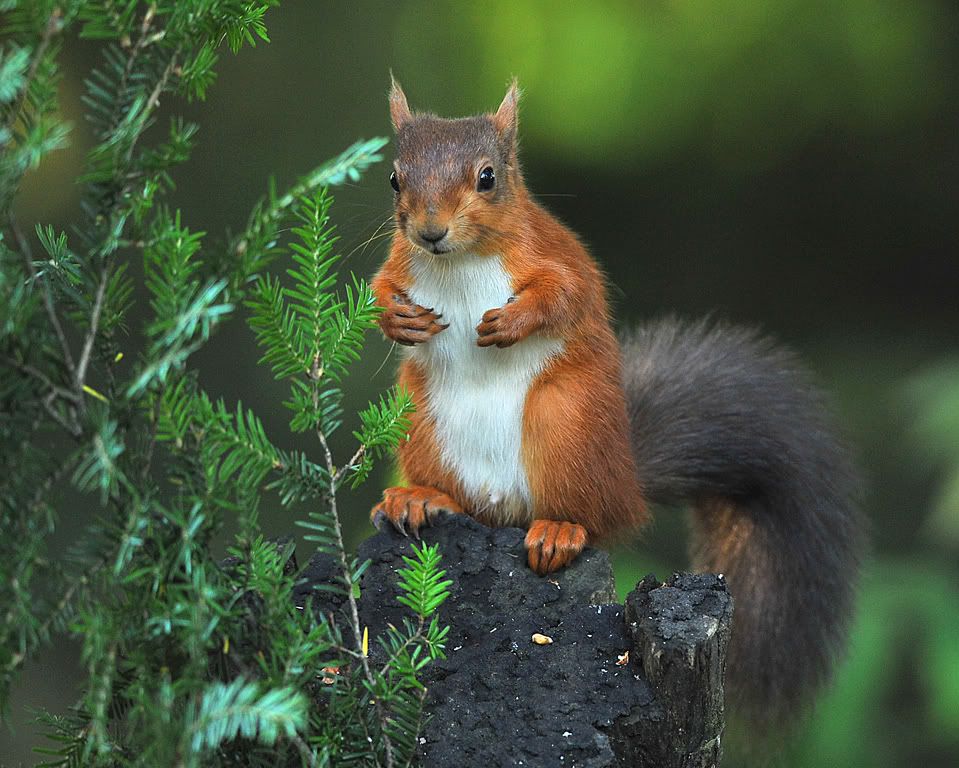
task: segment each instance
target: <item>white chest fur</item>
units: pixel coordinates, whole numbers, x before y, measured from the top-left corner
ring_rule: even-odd
[[[522,461],[522,419],[526,397],[533,379],[542,371],[550,357],[562,351],[562,341],[534,335],[506,349],[478,347],[476,327],[487,310],[503,306],[513,293],[510,279],[498,257],[462,256],[426,259],[425,255],[414,263],[410,299],[423,306],[434,308],[450,326],[424,344],[411,348],[409,355],[424,367],[429,384],[426,407],[435,422],[442,457],[447,467],[457,475],[473,502],[474,510],[489,513],[500,522],[524,522],[531,509],[530,489]]]

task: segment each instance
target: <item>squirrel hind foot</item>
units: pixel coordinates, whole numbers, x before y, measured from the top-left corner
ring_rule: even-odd
[[[388,521],[399,533],[405,536],[413,535],[418,540],[420,529],[425,525],[431,525],[448,514],[458,514],[463,512],[463,508],[448,495],[434,488],[422,486],[394,487],[385,490],[381,502],[372,508],[370,516],[372,524],[379,530],[383,530]]]
[[[577,523],[540,519],[533,522],[528,531],[525,540],[529,566],[533,571],[542,576],[565,567],[575,559],[586,545],[588,536],[585,528]]]

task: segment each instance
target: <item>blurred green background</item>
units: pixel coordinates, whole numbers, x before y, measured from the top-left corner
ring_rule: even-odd
[[[589,244],[607,272],[619,324],[668,312],[694,317],[709,313],[760,326],[798,349],[835,397],[838,413],[864,467],[873,544],[849,654],[832,688],[775,766],[956,766],[959,760],[959,166],[959,4],[942,0],[844,0],[584,2],[487,1],[482,3],[393,2],[288,2],[267,17],[272,43],[221,59],[219,80],[204,103],[163,105],[200,122],[199,147],[178,176],[173,201],[190,227],[215,234],[238,228],[272,173],[282,186],[358,138],[389,133],[386,95],[391,67],[415,108],[457,116],[495,108],[513,74],[525,89],[521,112],[522,156],[530,188]],[[96,62],[95,47],[72,39],[65,48],[62,103],[74,126],[71,149],[57,153],[27,179],[18,205],[21,221],[67,226],[79,210],[76,177],[91,141],[82,119],[83,79]],[[194,361],[209,392],[253,406],[276,436],[287,435],[282,393],[262,366],[248,328],[234,321]],[[58,712],[73,700],[80,672],[74,646],[62,639],[42,662],[31,665],[14,693],[14,732],[0,732],[0,764],[32,764],[33,725],[25,708],[47,706]],[[349,269],[371,276],[384,256],[387,238],[369,239],[391,213],[387,163],[360,184],[340,191],[334,211]],[[683,515],[670,511],[659,514],[654,528],[615,559],[624,590],[650,569],[662,575],[685,566]],[[390,384],[395,363],[386,344],[376,340],[347,390],[357,404]],[[367,533],[366,515],[385,473],[345,502],[354,543]],[[291,531],[290,515],[264,508],[261,520],[271,536]],[[724,765],[741,764],[733,751]]]

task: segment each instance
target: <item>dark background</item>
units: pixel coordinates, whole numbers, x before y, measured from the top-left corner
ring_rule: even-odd
[[[835,397],[836,411],[863,465],[874,542],[848,658],[836,682],[780,763],[799,766],[953,766],[959,762],[959,241],[959,9],[954,2],[779,0],[568,3],[498,0],[476,3],[402,2],[287,2],[267,17],[272,43],[223,57],[207,102],[188,105],[169,98],[163,109],[200,122],[199,143],[191,161],[179,171],[173,200],[192,229],[207,231],[210,244],[240,225],[274,173],[281,187],[359,138],[389,134],[386,93],[390,67],[404,86],[412,107],[451,116],[495,109],[514,74],[525,91],[521,111],[522,157],[529,185],[545,204],[584,238],[606,269],[619,324],[665,313],[718,316],[759,326],[796,348]],[[52,155],[26,182],[19,203],[19,218],[68,227],[78,211],[77,177],[91,139],[82,120],[82,82],[96,62],[95,47],[72,39],[64,49],[62,103],[74,126],[72,148]],[[282,390],[273,383],[243,322],[232,322],[193,361],[210,393],[254,407],[281,445],[287,433]],[[42,664],[31,665],[13,694],[15,733],[0,732],[0,764],[32,763],[33,727],[25,707],[65,708],[82,674],[72,645],[61,640]],[[369,239],[391,213],[386,162],[357,184],[338,190],[334,211],[348,268],[369,277],[383,259],[388,238]],[[617,575],[625,589],[650,569],[662,575],[685,565],[683,515],[665,511],[647,536],[617,555]],[[387,345],[376,338],[347,388],[350,403],[358,405],[390,384],[395,363]],[[385,470],[343,504],[354,542],[366,533],[366,512],[388,476]],[[264,505],[261,517],[268,535],[287,533],[296,515]]]

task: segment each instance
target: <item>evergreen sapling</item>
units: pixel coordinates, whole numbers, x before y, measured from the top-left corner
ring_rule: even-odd
[[[170,170],[188,159],[198,127],[173,117],[163,139],[149,144],[161,96],[202,99],[213,84],[219,50],[268,41],[265,18],[275,0],[0,0],[0,224],[0,708],[8,708],[11,688],[25,661],[42,655],[61,634],[79,639],[86,679],[80,700],[66,713],[40,715],[50,743],[39,749],[49,766],[410,765],[414,759],[425,694],[416,673],[442,655],[446,632],[434,613],[449,592],[436,548],[421,547],[400,575],[396,588],[411,617],[376,640],[385,659],[373,665],[355,600],[364,564],[346,553],[337,503],[344,485],[356,486],[406,433],[412,401],[402,390],[385,393],[355,417],[343,413],[341,386],[379,312],[366,281],[352,276],[339,288],[329,188],[355,179],[378,159],[385,140],[360,141],[280,194],[272,184],[237,235],[212,241],[162,201],[173,185]],[[87,79],[84,100],[95,138],[82,175],[83,213],[69,234],[18,222],[12,206],[23,175],[70,138],[57,107],[58,55],[63,38],[74,33],[100,42],[103,59]],[[289,383],[290,429],[315,436],[316,451],[282,449],[252,410],[210,397],[200,386],[190,358],[241,308],[274,376]],[[324,588],[339,592],[347,609],[338,617],[296,608],[292,596],[298,578],[291,544],[263,539],[258,512],[265,491],[302,510],[305,539],[338,562],[338,578]],[[96,511],[65,556],[48,545],[79,496]],[[139,287],[130,264],[142,257],[142,289],[149,298],[149,319],[139,330],[128,327]],[[347,421],[354,423],[355,450],[346,461],[335,460],[328,439]],[[225,564],[213,552],[213,537],[233,518],[240,528]],[[272,275],[270,265],[283,253],[291,260],[285,275]]]

